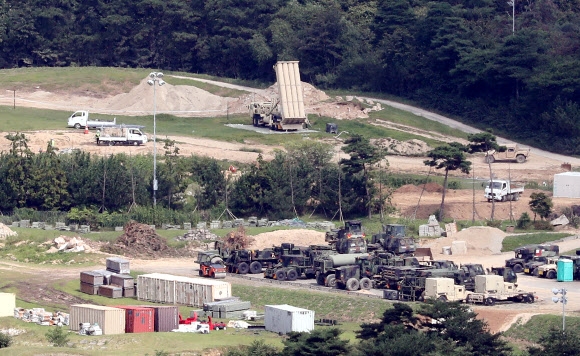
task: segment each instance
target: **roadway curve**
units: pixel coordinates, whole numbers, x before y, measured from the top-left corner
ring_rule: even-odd
[[[444,124],[452,128],[460,130],[467,133],[478,133],[482,131],[452,119],[433,112],[409,105],[389,100],[366,97],[358,97],[365,100],[370,100],[399,109],[404,111],[409,112],[421,117]],[[574,165],[580,165],[580,158],[576,158],[546,151],[536,147],[530,146],[533,150],[533,154],[557,161],[568,162]],[[263,94],[264,90],[211,80],[187,77],[179,76],[172,76],[177,78],[194,80],[211,84],[228,88],[246,91],[258,94]],[[497,139],[498,143],[503,144],[515,143],[517,142],[498,136]]]

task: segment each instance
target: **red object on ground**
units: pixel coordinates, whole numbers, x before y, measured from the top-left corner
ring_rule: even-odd
[[[138,306],[115,306],[116,308],[120,308],[126,310],[125,323],[125,333],[133,333],[154,332],[154,310],[153,308]]]
[[[189,325],[193,322],[196,322],[198,317],[197,315],[198,314],[194,312],[194,316],[189,318],[185,319],[182,318],[181,314],[179,314],[179,324],[184,324]]]
[[[85,134],[89,134],[88,126],[85,126],[84,133]]]

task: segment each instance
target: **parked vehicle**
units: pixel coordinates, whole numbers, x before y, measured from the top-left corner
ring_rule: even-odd
[[[524,149],[520,148],[517,144],[505,144],[506,150],[501,152],[495,150],[491,150],[485,153],[485,163],[492,163],[496,161],[515,161],[518,163],[523,163],[529,158],[530,154],[530,149]]]
[[[520,273],[524,271],[524,264],[530,261],[536,256],[544,256],[548,257],[555,256],[559,254],[559,248],[557,245],[545,244],[531,244],[529,245],[525,245],[514,249],[515,257],[510,259],[506,260],[505,266],[513,269],[515,273]]]
[[[557,276],[557,264],[558,258],[548,258],[546,263],[542,265],[537,267],[537,276],[539,277],[543,277],[549,279],[555,279]]]
[[[199,274],[200,276],[213,278],[218,279],[222,279],[226,277],[226,268],[223,260],[221,256],[219,255],[217,250],[213,250],[209,251],[199,252],[197,258],[195,262],[200,265]]]
[[[350,220],[345,222],[344,227],[325,232],[325,240],[337,253],[342,254],[363,253],[367,253],[367,246],[366,235],[363,229],[361,221],[357,220]]]
[[[336,254],[332,255],[321,256],[314,259],[313,264],[316,280],[319,285],[323,285],[334,288],[336,285],[336,279],[335,274],[338,267],[356,264],[356,258],[364,254]]]
[[[389,252],[398,255],[413,256],[417,248],[414,238],[406,236],[406,228],[404,225],[396,224],[383,225],[383,231],[373,235],[371,239],[371,244],[369,244],[369,249]]]
[[[274,66],[278,87],[279,97],[267,102],[251,102],[248,106],[249,111],[254,126],[263,126],[268,127],[273,130],[279,130],[283,131],[292,130],[301,130],[308,122],[304,106],[304,97],[298,65],[299,61],[278,61]]]
[[[492,180],[494,181],[489,181],[486,187],[484,196],[489,203],[493,199],[497,201],[518,201],[523,193],[524,191],[524,185],[517,185],[512,182],[508,180]]]
[[[96,119],[92,120],[89,117],[89,112],[84,110],[74,112],[68,119],[67,127],[74,127],[75,129],[79,129],[87,127],[87,128],[92,129],[108,127],[116,125],[116,118],[113,119],[113,121],[104,121]]]
[[[231,251],[227,257],[225,257],[224,261],[228,272],[233,273],[245,274],[249,273],[254,274],[262,273],[264,267],[269,267],[278,262],[278,258],[273,248],[268,248],[261,250],[254,250],[238,249]]]
[[[532,259],[524,264],[524,273],[529,275],[538,276],[538,267],[548,263],[548,257],[544,256],[534,256]]]
[[[520,290],[517,290],[517,286],[514,283],[504,282],[503,277],[496,275],[479,275],[475,277],[475,290],[472,292],[455,284],[453,280],[449,278],[427,278],[425,288],[425,298],[431,298],[446,301],[460,301],[468,303],[477,303],[491,306],[501,301],[508,302],[518,302],[533,303],[536,299],[534,293]]]
[[[147,143],[147,137],[140,129],[135,127],[116,126],[114,127],[106,127],[102,128],[100,133],[97,139],[97,145],[141,145]]]

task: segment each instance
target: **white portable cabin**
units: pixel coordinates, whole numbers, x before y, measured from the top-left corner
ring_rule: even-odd
[[[266,305],[264,318],[265,328],[268,331],[284,334],[291,332],[311,332],[314,328],[314,318],[315,312],[310,310],[299,308],[285,304],[283,305]]]
[[[556,174],[554,176],[553,193],[553,197],[576,198],[580,198],[580,172],[566,172],[562,173]]]
[[[15,300],[16,300],[15,294],[11,293],[0,293],[0,317],[3,317],[14,316],[14,309],[16,308],[16,304]]]

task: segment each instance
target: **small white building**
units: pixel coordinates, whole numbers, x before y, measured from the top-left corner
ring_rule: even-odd
[[[0,317],[3,317],[14,316],[14,310],[16,307],[16,301],[15,294],[11,293],[0,293]]]
[[[291,332],[309,332],[314,330],[314,318],[315,312],[310,310],[299,308],[285,304],[283,305],[266,305],[265,308],[265,317],[264,315],[265,329],[268,331],[284,334]]]
[[[580,172],[566,172],[562,173],[556,174],[554,176],[553,191],[553,197],[576,198],[580,198]]]

